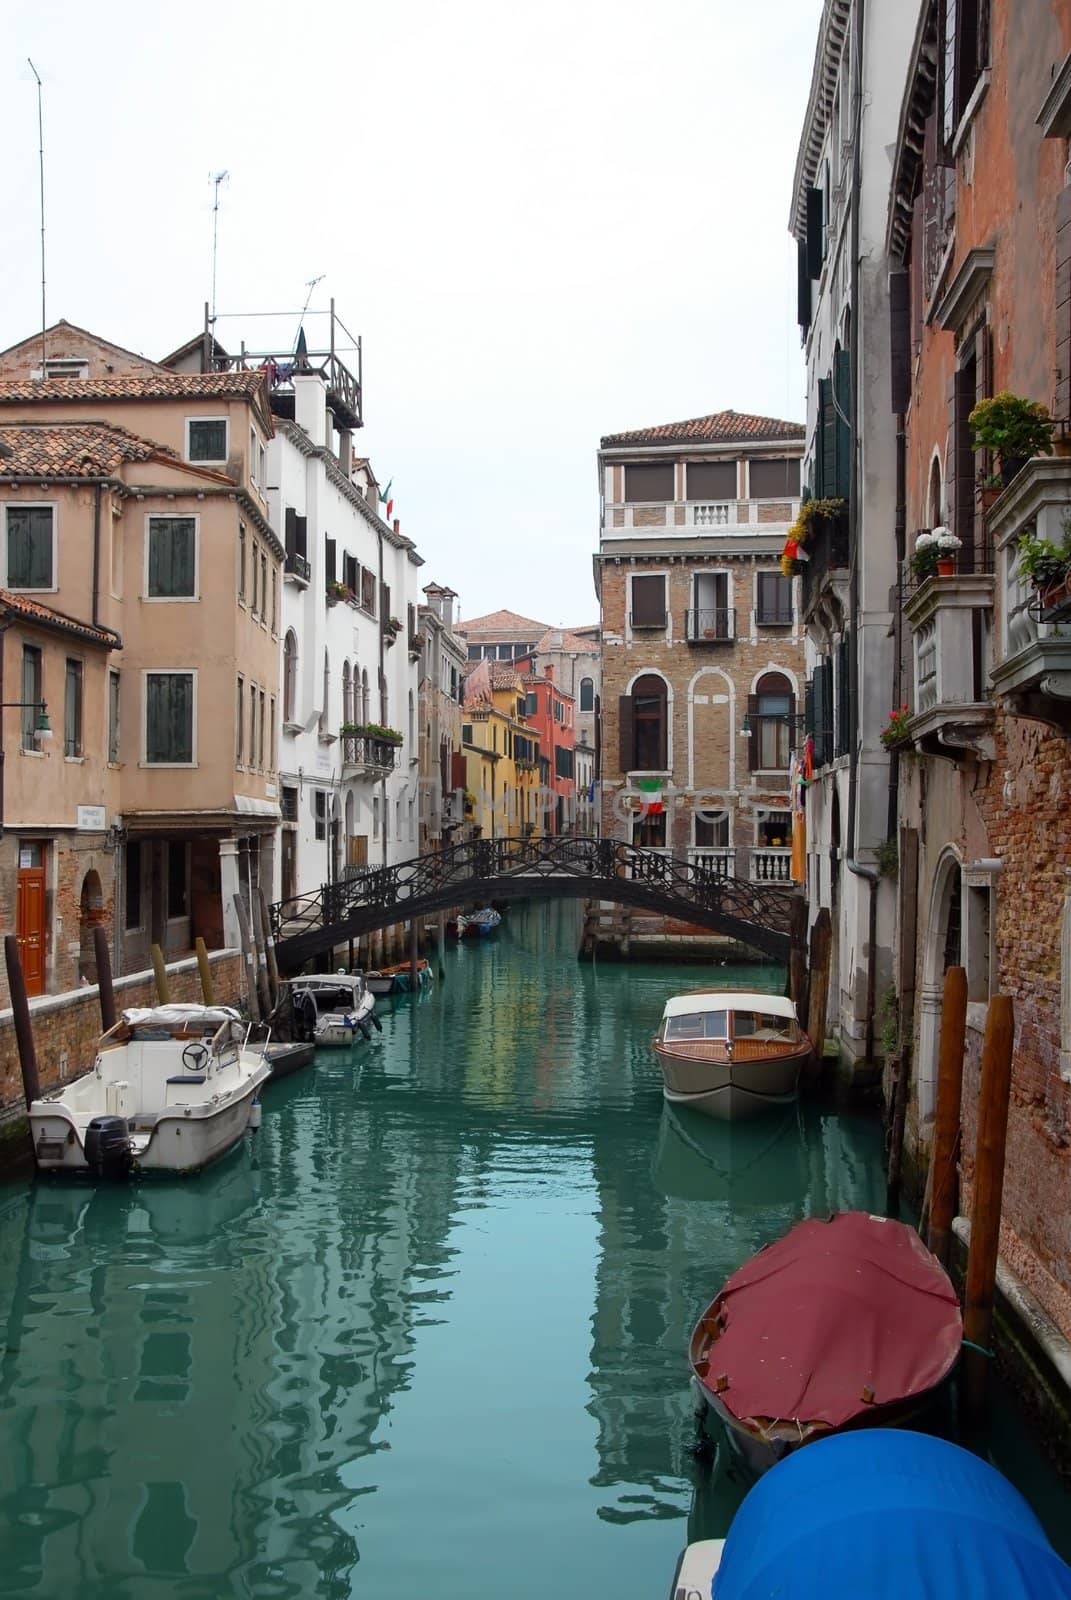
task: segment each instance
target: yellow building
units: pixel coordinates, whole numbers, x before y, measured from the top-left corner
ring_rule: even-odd
[[[541,768],[538,736],[526,718],[526,696],[523,680],[510,662],[484,660],[472,663],[465,680],[463,708],[462,743],[466,772],[466,818],[477,837],[539,837],[544,830],[546,799],[541,787]]]

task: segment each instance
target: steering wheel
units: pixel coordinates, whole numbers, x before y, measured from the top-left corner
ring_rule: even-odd
[[[181,1059],[184,1066],[191,1073],[198,1073],[204,1071],[207,1066],[210,1053],[208,1047],[201,1041],[192,1041],[183,1048]]]

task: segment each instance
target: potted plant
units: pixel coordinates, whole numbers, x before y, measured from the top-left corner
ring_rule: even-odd
[[[970,413],[968,421],[972,430],[974,450],[991,450],[998,458],[1001,482],[1007,488],[1031,457],[1052,454],[1055,422],[1044,403],[1024,399],[1005,390],[996,395],[978,402]]]
[[[955,551],[961,547],[961,540],[946,527],[941,526],[931,530],[923,530],[918,533],[914,550],[910,558],[910,566],[916,577],[922,582],[935,575],[952,576],[955,570]]]
[[[327,604],[333,606],[346,597],[346,587],[341,581],[333,580],[327,584],[326,592]]]
[[[910,717],[910,708],[905,704],[898,709],[891,712],[889,722],[882,730],[879,736],[882,746],[887,750],[893,750],[909,740],[907,724]]]
[[[1039,592],[1042,612],[1049,611],[1067,600],[1071,573],[1071,525],[1065,525],[1063,538],[1060,543],[1037,537],[1028,532],[1021,535],[1017,544],[1017,572],[1031,579]]]

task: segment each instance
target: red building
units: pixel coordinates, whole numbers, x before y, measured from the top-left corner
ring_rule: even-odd
[[[575,701],[555,685],[552,666],[546,666],[542,675],[535,674],[530,661],[517,663],[523,677],[526,694],[526,718],[538,732],[540,744],[541,783],[554,797],[553,809],[547,813],[544,828],[545,834],[553,836],[570,831],[575,817]]]

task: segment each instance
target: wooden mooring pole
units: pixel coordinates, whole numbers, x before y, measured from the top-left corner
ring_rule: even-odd
[[[790,925],[790,948],[788,970],[788,996],[796,1007],[796,1013],[802,1024],[808,1015],[807,952],[807,927],[808,913],[806,901],[802,895],[797,895],[792,902]]]
[[[806,1028],[814,1053],[808,1075],[816,1079],[820,1072],[825,1043],[832,948],[832,926],[829,909],[824,907],[818,913],[811,931],[808,1009]]]
[[[93,937],[102,1031],[107,1032],[116,1025],[117,1015],[107,931],[103,925],[97,924],[93,930]]]
[[[990,1361],[992,1317],[996,1275],[1014,1037],[1013,1005],[1010,996],[994,995],[989,1002],[983,1048],[973,1180],[973,1192],[964,1307],[964,1349],[962,1399],[965,1424],[976,1427],[984,1412]]]
[[[251,934],[250,921],[247,907],[240,893],[235,893],[233,897],[234,908],[239,926],[241,947],[245,976],[246,999],[250,1015],[254,1022],[261,1022],[261,1016],[257,983],[256,957]]]
[[[203,1001],[206,1006],[213,1006],[215,1002],[214,982],[208,957],[207,949],[203,937],[197,936],[195,946]]]
[[[957,1194],[957,1160],[959,1141],[968,990],[965,970],[959,966],[948,968],[945,976],[941,1023],[934,1131],[931,1155],[930,1212],[927,1240],[929,1247],[947,1269],[949,1263],[952,1223],[956,1212]]]
[[[409,924],[409,948],[410,980],[411,992],[416,993],[419,986],[419,928],[417,918],[411,918]]]
[[[160,945],[154,943],[151,947],[151,958],[155,981],[158,1002],[163,1005],[170,1004],[170,991],[164,955]]]
[[[26,987],[16,935],[10,934],[4,937],[5,959],[14,1025],[26,1105],[40,1098],[40,1082]]]
[[[268,906],[262,889],[257,888],[257,904],[261,937],[266,960],[268,987],[270,1002],[273,1008],[279,1001],[280,978]]]

